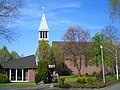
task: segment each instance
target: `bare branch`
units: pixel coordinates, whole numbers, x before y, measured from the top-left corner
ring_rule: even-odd
[[[15,41],[16,35],[15,28],[13,26],[16,19],[19,19],[20,15],[21,17],[20,10],[21,8],[23,4],[22,5],[22,0],[1,0],[0,3],[0,39],[3,40],[1,39],[6,40],[9,42]]]
[[[64,38],[63,39],[66,43],[64,44],[66,44],[64,48],[65,52],[67,52],[67,53],[70,57],[71,55],[74,62],[74,65],[77,65],[77,67],[80,75],[80,71],[82,63],[82,56],[86,54],[87,50],[86,49],[86,43],[89,39],[90,35],[88,31],[88,30],[82,28],[78,26],[74,26],[69,28],[68,28],[67,32],[64,34]],[[79,64],[78,62],[79,59]]]

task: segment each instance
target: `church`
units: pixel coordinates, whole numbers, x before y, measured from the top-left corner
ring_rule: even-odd
[[[31,56],[25,56],[27,57],[20,58],[16,60],[11,60],[7,62],[2,63],[0,68],[1,70],[1,71],[5,72],[11,82],[30,82],[34,83],[35,81],[35,76],[37,67],[36,62],[36,57],[33,55],[29,55]],[[42,7],[42,16],[40,24],[38,30],[38,41],[39,43],[42,39],[43,40],[47,42],[49,42],[49,30],[47,22],[44,11],[44,7]],[[92,74],[94,72],[99,73],[101,69],[100,67],[92,66],[88,66],[86,67],[84,62],[82,62],[81,74],[85,75],[86,73],[88,74]],[[78,74],[78,71],[76,66],[74,66],[73,62],[70,57],[69,59],[66,54],[65,58],[64,63],[71,72],[73,74]],[[58,46],[62,49],[65,49],[63,48],[65,43],[66,42],[57,41],[53,41],[53,45],[54,44]],[[49,65],[49,68],[53,68],[56,66],[52,65]],[[64,51],[63,54],[65,54]]]
[[[43,40],[47,42],[49,42],[49,30],[46,18],[45,19],[44,7],[42,7],[42,17],[38,31],[38,37],[39,43],[42,39]],[[67,55],[66,54],[64,51],[65,42],[59,41],[53,41],[52,44],[56,45],[63,51],[64,57],[64,63],[67,68],[65,69],[69,69],[72,75],[73,74],[78,74],[79,73],[77,68],[78,67],[74,66],[72,59],[71,61],[71,58],[67,57],[69,56]],[[101,71],[101,67],[96,67],[95,65],[93,66],[86,66],[84,60],[82,60],[81,74],[84,75],[87,73],[87,74],[91,74],[95,72],[98,73]],[[87,47],[89,47],[88,45]],[[50,68],[50,65],[49,66]]]
[[[9,80],[11,81],[9,82],[28,82],[35,83],[35,77],[37,66],[37,61],[35,55],[32,55],[24,57],[14,60],[12,60],[5,62],[1,63],[0,66],[0,73],[4,73],[3,72],[7,75]],[[38,41],[39,43],[42,39],[43,40],[47,42],[49,42],[49,30],[47,22],[45,16],[44,11],[44,7],[42,7],[42,16],[40,24],[38,30]],[[56,66],[54,65],[49,65],[49,68],[53,68]]]

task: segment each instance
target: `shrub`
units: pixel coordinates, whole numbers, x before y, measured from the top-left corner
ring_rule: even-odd
[[[86,78],[86,83],[91,84],[94,82],[93,78],[89,77],[90,78]]]
[[[35,82],[37,85],[39,81],[40,83],[40,77],[37,73],[35,76]]]
[[[80,83],[84,84],[85,83],[86,83],[85,77],[84,76],[82,77],[77,78],[77,82]]]
[[[71,74],[70,70],[68,70],[62,69],[61,71],[61,75],[65,76],[70,75],[71,75]]]
[[[96,80],[100,82],[101,80],[102,82],[102,72],[97,75],[96,76]]]
[[[86,77],[87,76],[90,74],[86,73]]]
[[[7,75],[3,74],[0,74],[0,83],[8,83],[9,81]]]
[[[37,73],[38,75],[37,74],[36,79],[39,79],[35,81],[38,81],[36,82],[44,81],[44,83],[48,83],[49,81],[49,77],[50,79],[49,75],[50,71],[49,73],[48,61],[46,60],[40,60],[38,63]]]
[[[64,85],[65,77],[60,77],[59,81],[59,85]]]
[[[112,72],[108,72],[107,75],[114,76],[114,73]]]
[[[98,73],[94,72],[93,71],[92,76],[96,76],[97,74]]]
[[[66,88],[70,88],[71,86],[69,84],[65,83],[66,84],[54,84],[54,87]]]

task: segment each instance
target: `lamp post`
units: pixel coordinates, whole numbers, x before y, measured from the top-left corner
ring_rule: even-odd
[[[103,52],[103,47],[101,43],[100,47],[101,51],[102,62],[102,66],[103,74],[102,72],[103,76],[103,81],[105,84],[105,76],[104,65]]]

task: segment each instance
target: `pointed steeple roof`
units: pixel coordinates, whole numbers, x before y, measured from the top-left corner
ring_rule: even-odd
[[[42,17],[39,28],[38,30],[41,31],[49,31],[48,25],[45,17],[44,11],[44,7],[42,7]]]

